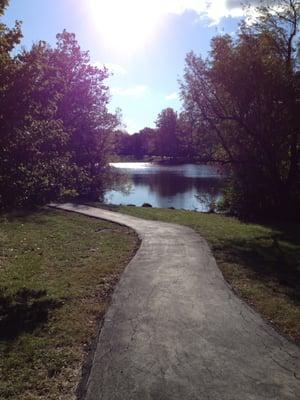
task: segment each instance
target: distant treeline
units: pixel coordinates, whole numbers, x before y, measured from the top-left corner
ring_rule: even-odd
[[[137,160],[152,157],[187,160],[192,161],[210,161],[212,158],[212,154],[207,155],[207,149],[201,145],[200,137],[191,131],[185,124],[184,113],[178,115],[172,108],[166,108],[158,116],[156,122],[156,128],[154,129],[147,127],[137,133],[130,135],[126,132],[120,131],[115,132],[113,141],[116,154],[122,157],[131,157]]]

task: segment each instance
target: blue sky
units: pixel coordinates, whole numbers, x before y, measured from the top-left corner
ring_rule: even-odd
[[[22,45],[28,48],[37,40],[44,40],[53,45],[55,44],[55,34],[65,29],[75,33],[82,49],[89,50],[92,63],[99,65],[106,65],[114,74],[107,82],[110,88],[111,96],[110,108],[113,112],[117,107],[121,108],[124,122],[129,133],[133,133],[147,126],[153,127],[158,114],[163,108],[172,107],[179,111],[181,106],[178,96],[178,80],[183,74],[185,56],[191,49],[198,54],[205,55],[209,49],[210,39],[219,32],[230,33],[235,32],[241,13],[240,0],[218,0],[210,2],[206,0],[10,0],[10,4],[3,19],[6,24],[12,25],[15,19],[23,20],[23,38]]]

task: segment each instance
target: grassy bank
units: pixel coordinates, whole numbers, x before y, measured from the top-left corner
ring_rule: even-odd
[[[218,264],[225,278],[240,295],[290,338],[300,344],[300,229],[299,224],[282,224],[272,225],[247,224],[236,219],[214,214],[164,209],[129,207],[117,207],[118,211],[142,218],[158,220],[186,225],[193,228],[207,239],[212,249]]]
[[[110,293],[124,267],[135,252],[138,242],[136,235],[124,227],[79,215],[50,210],[37,212],[27,215],[6,215],[0,217],[0,272],[1,276],[0,293],[0,399],[27,400],[42,400],[74,399],[77,385],[81,377],[81,368],[92,342],[96,335],[100,320],[108,305]]]

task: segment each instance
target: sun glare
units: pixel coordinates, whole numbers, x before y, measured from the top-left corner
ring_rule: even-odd
[[[129,53],[133,52],[147,44],[151,37],[155,32],[159,22],[161,15],[159,8],[150,1],[132,0],[90,0],[89,2],[91,15],[94,25],[103,38],[105,44],[113,51]]]
[[[209,20],[211,25],[218,24],[222,17],[230,16],[237,17],[242,15],[243,11],[238,2],[236,7],[228,7],[228,1],[224,0],[206,1],[208,0],[89,0],[85,0],[84,5],[87,9],[93,23],[93,27],[101,36],[105,44],[110,50],[115,52],[129,54],[141,48],[146,46],[158,30],[163,16],[167,14],[182,14],[186,11],[193,11],[201,17],[207,18],[206,24]]]

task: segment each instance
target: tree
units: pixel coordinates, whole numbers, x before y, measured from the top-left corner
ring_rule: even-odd
[[[158,155],[174,157],[178,154],[178,136],[177,138],[178,130],[178,117],[176,112],[171,108],[167,108],[163,110],[158,116],[156,122],[156,126],[158,133],[158,147],[159,151]]]
[[[186,111],[181,112],[178,119],[178,132],[181,132],[178,136],[178,155],[188,160],[193,161],[207,162],[213,160],[214,148],[214,141],[208,130],[203,128],[203,122],[201,117],[195,108],[189,108],[188,112]]]
[[[18,22],[13,30],[9,30],[2,24],[0,28],[0,61],[1,65],[0,76],[1,81],[0,94],[0,206],[16,206],[45,203],[50,200],[72,195],[79,195],[95,199],[100,195],[105,182],[111,133],[118,124],[118,117],[108,112],[107,107],[109,96],[107,87],[104,83],[108,72],[91,66],[88,53],[81,50],[74,35],[65,31],[57,36],[57,47],[51,48],[46,42],[38,42],[29,50],[23,50],[13,58],[10,51],[21,39],[20,26]],[[7,1],[0,3],[2,15]]]
[[[215,37],[212,41],[212,47],[209,58],[205,60],[192,53],[187,55],[185,73],[181,88],[186,113],[196,115],[199,126],[199,135],[212,153],[212,160],[218,160],[229,164],[231,173],[231,185],[227,196],[231,209],[247,215],[256,214],[292,212],[296,215],[299,211],[300,194],[299,182],[300,178],[299,165],[300,156],[299,139],[300,115],[299,80],[296,68],[299,45],[297,37],[299,18],[299,3],[292,0],[281,0],[276,8],[262,7],[257,9],[259,16],[255,24],[249,26],[243,22],[236,41],[227,35]],[[207,141],[208,136],[214,140]]]
[[[22,36],[20,27],[21,25],[19,21],[16,21],[14,28],[10,29],[4,24],[0,22],[0,57],[2,62],[5,58],[10,60],[10,53],[17,44],[19,44]],[[0,0],[0,17],[2,17],[6,8],[8,5],[8,0]]]
[[[114,134],[114,150],[117,155],[126,156],[132,156],[136,159],[142,159],[146,156],[152,156],[156,154],[156,144],[157,134],[156,130],[146,127],[141,130],[133,135],[129,135],[128,133],[120,131]]]
[[[59,87],[61,91],[61,96],[58,102],[57,116],[63,121],[65,129],[70,133],[67,148],[71,153],[71,162],[77,171],[75,187],[81,195],[97,198],[104,185],[105,171],[109,155],[112,149],[111,134],[119,124],[118,116],[108,112],[107,106],[109,99],[108,87],[104,83],[108,75],[107,69],[101,69],[91,66],[88,52],[82,52],[74,35],[65,31],[57,36],[57,47],[49,55],[49,62],[55,72],[56,79],[59,79]]]
[[[154,129],[147,127],[146,127],[141,130],[137,133],[141,136],[141,145],[143,150],[143,154],[146,155],[151,156],[156,155],[157,147],[157,131]]]

